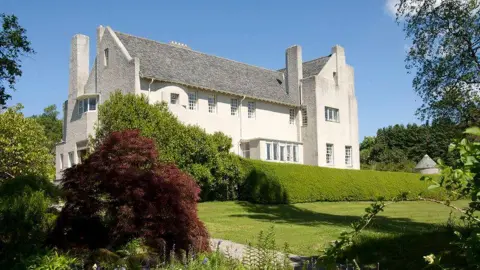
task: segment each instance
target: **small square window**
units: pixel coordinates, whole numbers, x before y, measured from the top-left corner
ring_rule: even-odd
[[[106,68],[109,64],[109,50],[108,48],[104,50],[104,65]]]
[[[325,119],[326,121],[335,122],[339,122],[339,111],[338,109],[329,107],[325,107]]]
[[[190,92],[189,94],[188,92],[189,106],[189,110],[196,110],[197,108],[197,93],[195,92]]]
[[[248,102],[248,118],[255,118],[256,112],[256,106],[255,102]]]
[[[291,124],[295,124],[295,109],[290,109],[289,112],[289,123]]]
[[[350,146],[345,146],[345,164],[348,166],[352,166],[352,147]]]
[[[332,144],[326,144],[326,161],[327,165],[333,165],[334,163],[334,145]]]
[[[231,115],[233,116],[237,115],[238,111],[238,99],[231,99]]]
[[[212,95],[208,97],[208,109],[209,113],[216,113],[216,96],[214,95]]]
[[[303,126],[307,126],[308,123],[307,110],[306,108],[302,108],[302,124]]]
[[[179,98],[179,94],[177,93],[171,93],[170,96],[170,103],[173,104],[178,104]]]

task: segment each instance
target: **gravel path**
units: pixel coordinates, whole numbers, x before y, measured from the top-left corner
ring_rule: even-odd
[[[211,238],[210,243],[211,248],[214,252],[218,248],[220,252],[232,258],[242,261],[243,256],[247,249],[247,245],[236,243],[228,240],[218,239]],[[289,254],[289,259],[290,257],[291,264],[294,269],[300,269],[305,261],[309,259],[308,257],[304,257],[297,255],[293,254]],[[282,252],[278,252],[277,255],[280,261],[283,261],[284,256]]]

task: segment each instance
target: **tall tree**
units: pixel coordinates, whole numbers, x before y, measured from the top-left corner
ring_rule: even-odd
[[[62,121],[58,117],[59,113],[57,110],[56,105],[51,105],[45,108],[44,107],[44,112],[40,115],[34,115],[30,117],[34,119],[40,124],[44,127],[45,134],[49,141],[49,148],[53,153],[56,142],[57,144],[62,138]]]
[[[53,157],[48,148],[49,142],[44,134],[43,127],[34,120],[25,117],[21,112],[22,106],[18,105],[5,110],[5,112],[0,114],[0,179],[14,177],[22,175],[32,174],[46,177],[52,179],[54,174]]]
[[[400,0],[397,9],[397,21],[403,25],[407,38],[411,40],[412,44],[406,58],[408,72],[416,72],[413,82],[413,88],[423,101],[423,105],[418,109],[417,114],[422,120],[431,119],[447,118],[457,123],[468,125],[478,122],[480,99],[478,94],[480,79],[480,61],[479,57],[480,41],[480,0]]]
[[[5,108],[6,102],[11,96],[7,92],[7,87],[13,90],[16,90],[14,86],[18,77],[22,76],[21,65],[21,56],[29,55],[34,53],[30,42],[27,38],[25,29],[19,25],[18,18],[14,15],[8,15],[1,13],[0,16],[0,20],[2,24],[2,29],[0,33],[0,109]]]

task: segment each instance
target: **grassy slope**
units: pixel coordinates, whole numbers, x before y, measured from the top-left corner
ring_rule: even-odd
[[[260,230],[265,230],[274,225],[278,246],[282,247],[284,242],[288,242],[293,254],[310,255],[318,254],[318,250],[330,241],[336,239],[342,231],[347,230],[350,223],[363,214],[369,202],[322,202],[286,205],[257,205],[244,202],[208,202],[199,204],[199,214],[201,219],[206,225],[212,237],[226,239],[241,243],[246,243],[256,238]],[[365,238],[375,241],[382,239],[388,240],[401,235],[425,233],[435,231],[439,224],[446,224],[450,210],[443,206],[426,202],[401,202],[387,207],[384,213],[377,217],[373,224],[365,234]],[[454,204],[465,207],[466,201],[461,201]]]

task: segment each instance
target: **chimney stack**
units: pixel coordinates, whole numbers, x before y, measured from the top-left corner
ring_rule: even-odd
[[[72,38],[71,45],[71,51],[69,67],[69,98],[75,98],[79,95],[82,95],[84,91],[84,87],[87,81],[89,73],[89,37],[84,35],[77,34]]]
[[[302,50],[300,46],[296,45],[289,47],[286,51],[286,88],[287,94],[292,93],[295,91],[300,92],[300,80],[303,79],[302,56]]]

